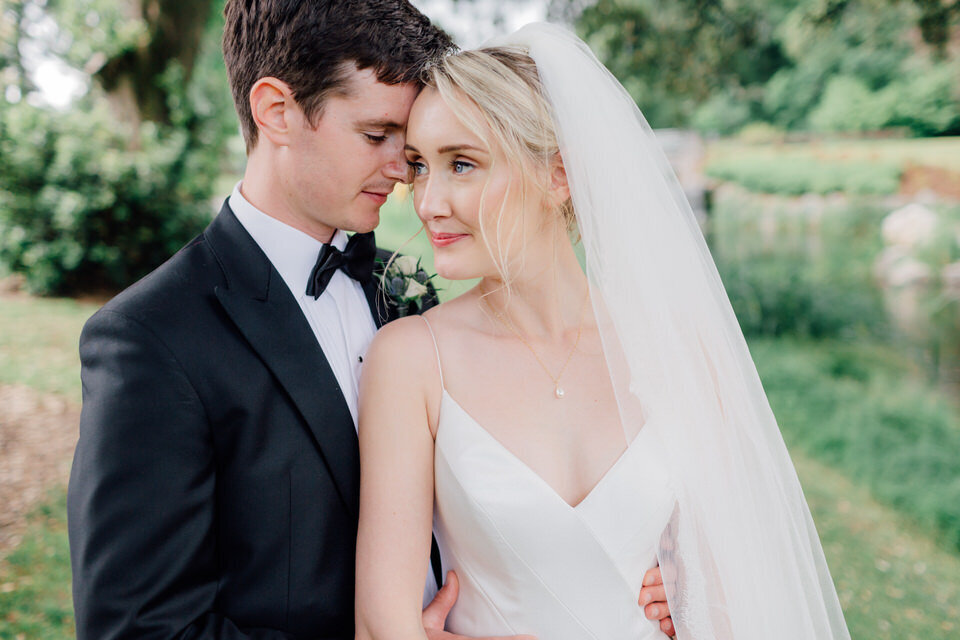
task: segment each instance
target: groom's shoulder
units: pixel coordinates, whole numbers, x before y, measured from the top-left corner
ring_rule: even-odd
[[[115,296],[94,316],[102,314],[119,314],[144,324],[162,324],[176,317],[185,318],[195,313],[196,309],[223,278],[214,255],[207,244],[205,236],[202,232],[157,268]]]

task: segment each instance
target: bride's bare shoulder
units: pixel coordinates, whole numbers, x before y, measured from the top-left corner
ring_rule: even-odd
[[[365,368],[369,365],[395,367],[410,372],[421,367],[425,363],[432,366],[435,361],[434,335],[442,342],[447,338],[471,330],[479,321],[476,293],[472,290],[428,310],[421,316],[410,316],[392,321],[378,331],[364,359]]]

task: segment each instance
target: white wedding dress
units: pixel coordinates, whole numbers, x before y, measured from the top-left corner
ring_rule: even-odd
[[[455,570],[459,579],[460,595],[447,620],[447,630],[467,636],[531,634],[542,640],[633,640],[666,639],[657,622],[648,620],[637,602],[644,573],[657,564],[656,548],[675,504],[658,451],[660,446],[654,431],[645,425],[622,455],[578,505],[570,506],[539,476],[500,443],[443,389],[435,447],[435,492],[434,527],[444,571]]]

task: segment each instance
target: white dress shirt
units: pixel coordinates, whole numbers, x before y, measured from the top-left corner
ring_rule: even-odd
[[[363,357],[377,329],[361,284],[337,269],[323,293],[316,299],[306,294],[307,284],[323,243],[257,209],[240,193],[241,183],[237,183],[229,199],[229,205],[241,224],[252,237],[276,269],[298,303],[332,369],[357,429],[358,385]],[[424,607],[432,600],[437,590],[431,567],[428,572],[424,594]],[[343,231],[337,230],[331,240],[332,245],[343,251],[348,239]]]
[[[323,243],[300,231],[258,210],[245,199],[237,183],[229,200],[229,205],[240,222],[264,252],[289,288],[309,323],[331,367],[348,406],[356,429],[357,423],[358,385],[362,359],[376,331],[376,326],[368,303],[360,283],[346,275],[342,270],[336,270],[323,294],[316,299],[305,294],[309,278]],[[342,251],[346,248],[347,236],[343,231],[337,230],[330,243]]]

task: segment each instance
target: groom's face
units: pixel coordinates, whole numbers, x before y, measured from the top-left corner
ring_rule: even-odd
[[[377,81],[374,71],[367,69],[350,71],[344,93],[331,96],[325,101],[322,114],[313,126],[303,117],[289,148],[289,158],[284,169],[290,172],[286,186],[290,190],[287,195],[302,215],[324,225],[349,231],[368,232],[378,225],[380,208],[396,184],[406,178],[407,168],[403,151],[405,128],[410,109],[418,91],[415,84],[388,85]]]

